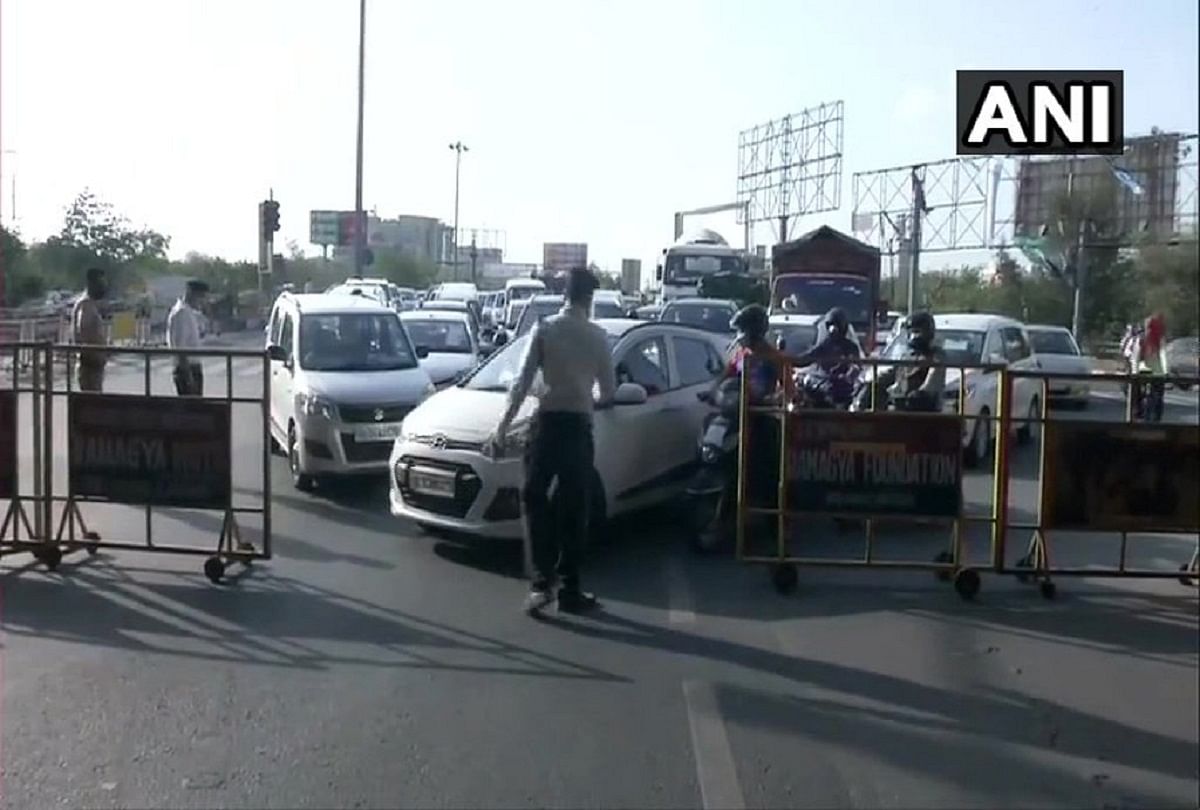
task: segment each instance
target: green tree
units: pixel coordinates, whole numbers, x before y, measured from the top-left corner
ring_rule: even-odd
[[[44,242],[41,258],[53,275],[60,278],[70,287],[82,287],[86,268],[97,266],[109,271],[110,281],[118,290],[125,286],[144,269],[164,269],[170,239],[159,232],[146,228],[136,229],[108,203],[85,188],[66,209],[63,226],[59,234]]]
[[[376,255],[376,259],[372,268],[373,272],[399,286],[422,289],[432,284],[437,274],[437,267],[430,261],[402,252],[381,250]]]
[[[1141,292],[1137,317],[1160,311],[1164,316],[1169,334],[1173,336],[1193,336],[1200,332],[1200,315],[1197,311],[1197,303],[1200,299],[1200,252],[1197,241],[1191,240],[1175,245],[1146,245],[1139,249],[1129,277]]]

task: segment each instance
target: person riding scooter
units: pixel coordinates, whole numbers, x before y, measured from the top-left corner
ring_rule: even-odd
[[[911,314],[905,324],[908,335],[906,352],[898,359],[910,361],[920,361],[920,365],[895,367],[880,373],[875,383],[875,408],[888,403],[900,410],[935,412],[940,411],[945,382],[945,354],[936,341],[936,324],[931,313],[922,311]],[[864,396],[870,396],[871,390],[869,386],[864,392]],[[869,399],[864,405],[870,408]]]

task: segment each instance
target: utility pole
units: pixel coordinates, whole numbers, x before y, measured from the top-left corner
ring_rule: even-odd
[[[461,158],[463,153],[469,151],[468,147],[459,140],[448,146],[456,153],[455,164],[455,186],[453,240],[452,247],[453,273],[456,280],[458,279],[459,271],[458,249],[459,235],[459,202]]]
[[[363,211],[363,162],[364,140],[364,95],[365,73],[365,20],[366,0],[360,0],[360,13],[358,71],[357,131],[356,152],[355,217],[354,274],[358,279],[362,277],[366,235],[365,219]]]
[[[911,215],[910,259],[908,271],[906,308],[910,315],[918,309],[920,300],[918,291],[919,279],[919,262],[921,247],[922,220],[926,209],[923,182],[919,175],[919,167],[914,166],[911,173],[913,205]]]

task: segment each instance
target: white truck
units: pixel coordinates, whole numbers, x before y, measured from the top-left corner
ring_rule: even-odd
[[[721,235],[709,229],[702,229],[681,238],[663,251],[661,264],[656,268],[656,278],[659,283],[659,301],[663,302],[697,295],[701,278],[718,273],[748,274],[749,270],[745,251],[731,247]]]

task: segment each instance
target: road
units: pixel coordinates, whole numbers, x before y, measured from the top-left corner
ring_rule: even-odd
[[[986,576],[978,602],[968,604],[926,573],[804,569],[796,596],[775,595],[762,568],[687,554],[670,512],[642,516],[621,526],[618,539],[591,555],[587,580],[606,605],[596,617],[531,620],[522,615],[519,552],[511,545],[437,540],[386,514],[384,482],[349,483],[317,497],[290,491],[283,459],[274,459],[274,558],[224,588],[207,583],[195,558],[115,552],[69,558],[55,574],[13,556],[0,565],[2,801],[6,807],[560,807],[1195,807],[1199,788],[1197,595],[1175,582],[1062,581],[1056,603],[1007,578]],[[251,408],[236,424],[235,485],[247,505],[261,497],[261,417]],[[218,522],[210,515],[174,512],[153,522],[158,542],[214,544]],[[880,529],[879,555],[927,560],[944,542],[939,529]],[[1191,553],[1194,538],[1132,538],[1130,562],[1174,568]],[[1037,447],[1015,452],[1012,515],[1035,512]],[[140,538],[141,512],[89,507],[87,518],[108,537]],[[1115,538],[1054,537],[1056,563],[1116,554]],[[803,536],[823,553],[848,549],[854,541],[814,521]],[[964,489],[971,512],[988,512],[990,477],[971,474]],[[1102,394],[1074,418],[1117,418],[1121,405]],[[137,391],[139,370],[114,368],[109,389]],[[1167,418],[1195,421],[1195,399],[1173,397]],[[234,392],[252,393],[258,371],[239,360]],[[985,529],[972,532],[971,557],[986,556]],[[210,394],[223,394],[221,375],[209,368]],[[170,374],[156,366],[151,377],[166,392]],[[1010,559],[1029,534],[1012,533]]]

